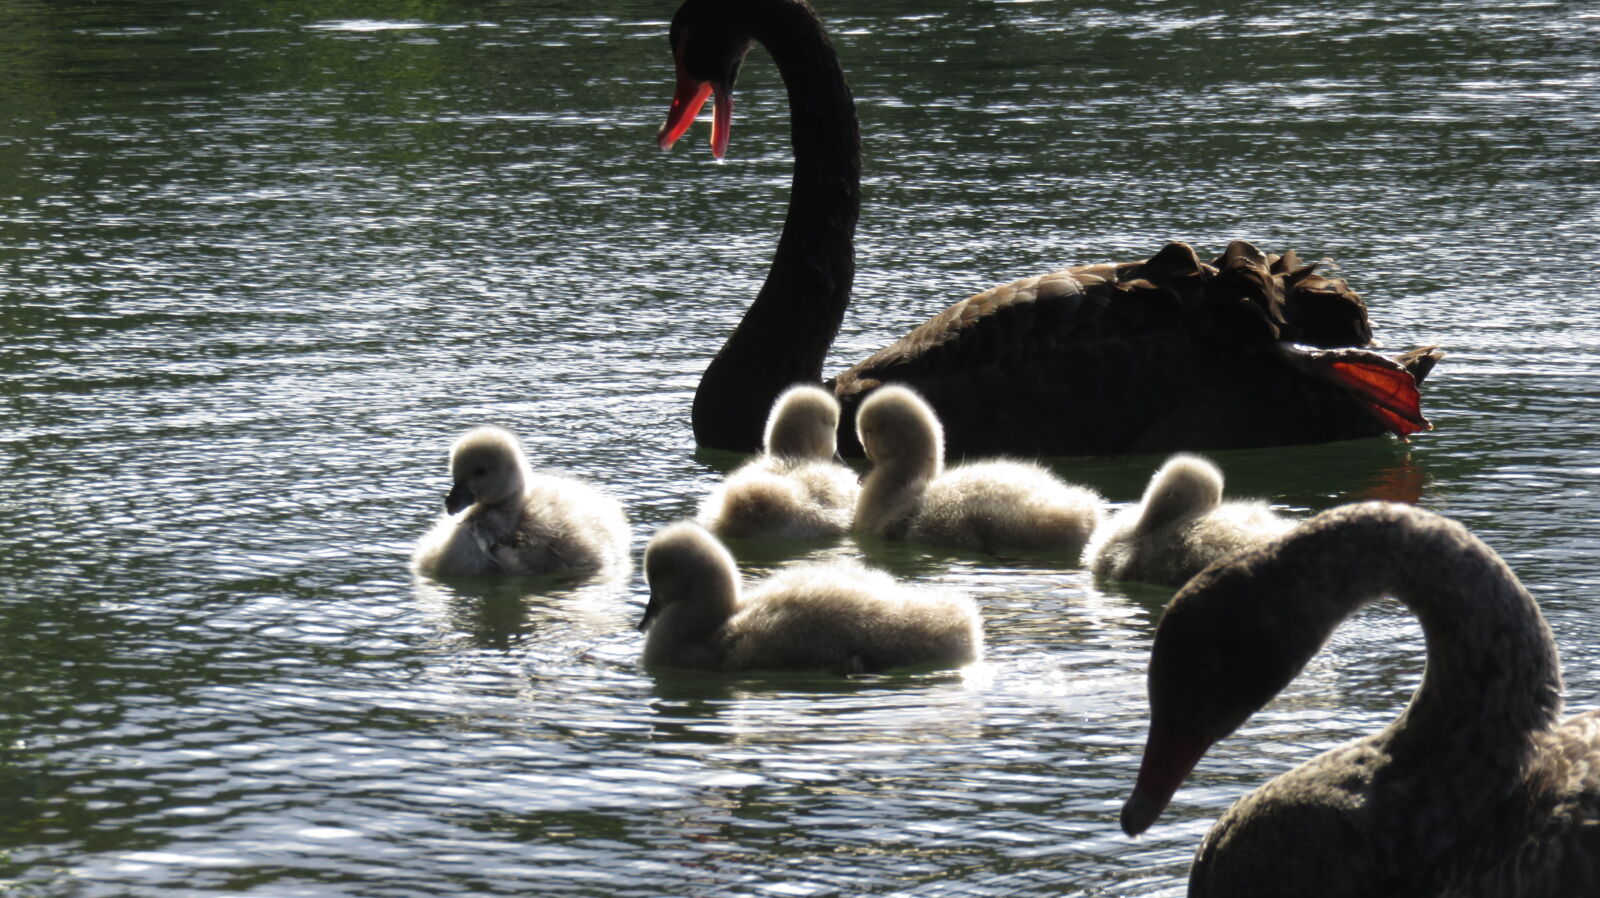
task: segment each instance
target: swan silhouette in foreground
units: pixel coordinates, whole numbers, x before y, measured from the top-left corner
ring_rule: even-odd
[[[1177,587],[1217,559],[1285,532],[1296,523],[1276,515],[1263,501],[1222,502],[1223,478],[1218,467],[1205,458],[1181,453],[1168,459],[1152,477],[1139,505],[1119,512],[1097,530],[1084,551],[1084,565],[1097,576]]]
[[[1243,552],[1204,570],[1177,593],[1157,626],[1149,669],[1150,731],[1136,787],[1122,809],[1122,829],[1135,835],[1151,825],[1209,745],[1231,733],[1291,681],[1343,620],[1383,595],[1394,595],[1420,618],[1428,653],[1423,679],[1404,712],[1384,730],[1322,754],[1268,783],[1234,804],[1205,836],[1193,861],[1190,896],[1362,896],[1516,896],[1530,898],[1600,894],[1600,711],[1560,720],[1563,687],[1554,639],[1534,600],[1499,556],[1456,522],[1407,506],[1367,502],[1326,511],[1264,546]]]
[[[882,382],[913,385],[944,420],[950,456],[1061,455],[1213,449],[1310,443],[1429,429],[1415,384],[1442,355],[1429,346],[1392,360],[1365,349],[1372,337],[1363,301],[1341,280],[1324,278],[1290,252],[1268,256],[1241,240],[1208,265],[1187,245],[1173,242],[1144,262],[1084,266],[1004,284],[957,303],[828,383],[845,409],[838,442],[844,454],[859,454],[850,425],[859,403]],[[657,142],[665,149],[685,133],[707,98],[714,95],[712,150],[720,159],[728,145],[734,81],[753,41],[766,47],[788,86],[795,168],[786,222],[765,284],[703,376],[693,401],[693,430],[699,445],[753,452],[772,400],[792,383],[821,381],[822,364],[847,307],[854,272],[853,235],[860,205],[860,145],[853,99],[823,25],[803,0],[686,0],[672,20],[670,39],[677,70],[676,93]]]
[[[982,626],[974,602],[963,595],[916,590],[898,583],[889,575],[847,560],[788,567],[742,597],[739,574],[732,556],[713,535],[690,521],[665,526],[647,546],[644,563],[651,598],[638,628],[647,632],[642,661],[647,667],[662,666],[732,671],[814,669],[848,673],[880,671],[909,665],[955,667],[978,660],[983,650]]]
[[[792,387],[778,398],[768,419],[763,453],[737,469],[701,505],[698,521],[721,538],[807,539],[842,535],[849,530],[860,486],[855,471],[835,461],[839,406],[831,393],[811,385]]]
[[[496,574],[530,574],[590,570],[626,563],[630,531],[621,504],[577,479],[532,472],[516,436],[499,427],[480,427],[463,434],[452,446],[449,463],[453,485],[446,500],[446,513],[418,543],[411,560],[416,571],[433,576],[466,576]]]
[[[905,387],[893,385],[877,389],[862,405],[857,418],[859,437],[873,466],[863,482],[852,529],[884,538],[987,551],[1024,550],[1079,553],[1101,520],[1103,499],[1091,490],[1066,484],[1040,465],[1007,460],[971,462],[945,470],[943,463],[944,436],[936,414],[915,392]]]

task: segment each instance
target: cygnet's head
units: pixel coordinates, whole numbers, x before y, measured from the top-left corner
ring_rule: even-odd
[[[680,603],[696,603],[710,624],[725,619],[733,612],[738,597],[738,575],[735,560],[719,540],[696,523],[685,521],[669,525],[658,532],[647,546],[644,557],[645,578],[650,589],[650,598],[637,629],[643,631],[665,610]]]
[[[867,457],[875,464],[895,461],[929,463],[937,469],[942,463],[944,440],[942,426],[933,410],[919,395],[908,388],[896,385],[886,385],[874,390],[862,404],[857,413],[857,433]]]
[[[1203,457],[1187,454],[1178,454],[1169,458],[1152,477],[1143,497],[1138,528],[1147,532],[1174,522],[1206,514],[1220,506],[1223,488],[1223,475],[1216,465]]]
[[[799,460],[828,460],[836,454],[836,436],[840,415],[839,405],[831,393],[814,385],[797,385],[784,392],[775,402],[767,422],[764,443],[766,453],[781,458]]]
[[[528,466],[516,435],[502,428],[486,426],[468,431],[453,444],[450,455],[450,468],[453,486],[446,500],[447,512],[454,514],[476,503],[495,504],[510,498],[520,498],[525,488]]]

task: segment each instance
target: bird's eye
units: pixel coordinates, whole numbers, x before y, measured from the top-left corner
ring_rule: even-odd
[[[487,468],[480,466],[475,469],[473,473],[473,477],[481,477],[487,473]]]

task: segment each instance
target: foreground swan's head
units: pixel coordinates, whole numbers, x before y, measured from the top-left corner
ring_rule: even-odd
[[[646,550],[644,558],[645,579],[650,589],[650,598],[637,629],[646,630],[662,615],[680,608],[694,611],[693,617],[705,619],[704,629],[709,630],[732,614],[738,602],[739,579],[735,561],[723,544],[700,526],[689,521],[666,526],[653,537]]]
[[[1275,632],[1248,609],[1252,599],[1264,590],[1287,604],[1298,598],[1284,582],[1260,583],[1249,563],[1261,554],[1259,550],[1213,566],[1191,579],[1168,604],[1158,626],[1147,674],[1152,721],[1136,787],[1122,808],[1120,824],[1128,835],[1140,834],[1151,826],[1200,759],[1216,741],[1232,733],[1294,677],[1303,663],[1299,652],[1285,651],[1281,643],[1286,636],[1305,643],[1306,635]],[[1167,750],[1157,753],[1151,746],[1163,746]]]
[[[1142,510],[1136,528],[1138,532],[1147,533],[1177,521],[1191,519],[1215,510],[1220,506],[1223,490],[1223,477],[1216,465],[1203,457],[1187,454],[1172,455],[1153,476],[1141,501]]]
[[[942,466],[944,437],[942,425],[930,406],[915,392],[903,386],[889,385],[874,390],[857,411],[857,434],[868,459],[877,464],[900,462],[929,465],[936,470]]]
[[[528,465],[516,436],[503,428],[487,426],[470,430],[452,445],[449,462],[453,486],[446,500],[446,510],[452,515],[476,503],[491,505],[522,496],[529,472]]]
[[[789,389],[778,398],[768,419],[764,440],[766,454],[789,460],[828,460],[836,455],[836,436],[840,415],[839,404],[831,393],[817,386],[801,385]]]
[[[1229,556],[1192,577],[1167,604],[1154,634],[1148,671],[1151,725],[1136,787],[1122,809],[1122,827],[1130,836],[1150,827],[1209,746],[1238,728],[1298,674],[1342,620],[1381,595],[1393,595],[1421,617],[1429,653],[1426,674],[1410,710],[1435,705],[1464,679],[1482,670],[1497,684],[1491,695],[1479,683],[1468,687],[1473,714],[1522,695],[1506,683],[1523,673],[1533,717],[1553,716],[1560,703],[1559,663],[1536,605],[1501,559],[1458,523],[1412,507],[1386,503],[1362,503],[1330,509],[1255,548]],[[1448,733],[1457,733],[1469,718],[1447,718]],[[1426,729],[1416,713],[1407,713],[1412,732]]]

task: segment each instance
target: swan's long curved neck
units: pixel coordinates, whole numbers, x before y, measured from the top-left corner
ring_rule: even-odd
[[[1299,587],[1295,602],[1278,602],[1279,630],[1300,643],[1292,647],[1297,672],[1341,621],[1383,595],[1393,595],[1415,612],[1421,623],[1428,648],[1424,677],[1405,712],[1386,731],[1389,749],[1395,756],[1438,759],[1454,745],[1480,757],[1527,751],[1531,736],[1553,725],[1562,710],[1562,684],[1555,642],[1533,598],[1496,554],[1459,524],[1403,506],[1361,505],[1323,515],[1280,544],[1271,567],[1320,582]],[[1317,565],[1318,558],[1350,559],[1347,565]],[[1290,599],[1285,591],[1271,598]]]
[[[859,211],[860,145],[853,100],[831,43],[809,6],[789,0],[753,0],[745,5],[750,36],[768,50],[788,87],[795,166],[787,218],[766,282],[752,305],[702,377],[693,403],[693,429],[699,445],[753,452],[761,443],[763,423],[777,395],[796,382],[819,382],[824,359],[841,322],[853,280],[853,235]]]
[[[890,532],[900,523],[912,515],[931,481],[939,475],[941,467],[938,459],[899,460],[876,462],[862,482],[853,529],[887,537],[897,536]]]

